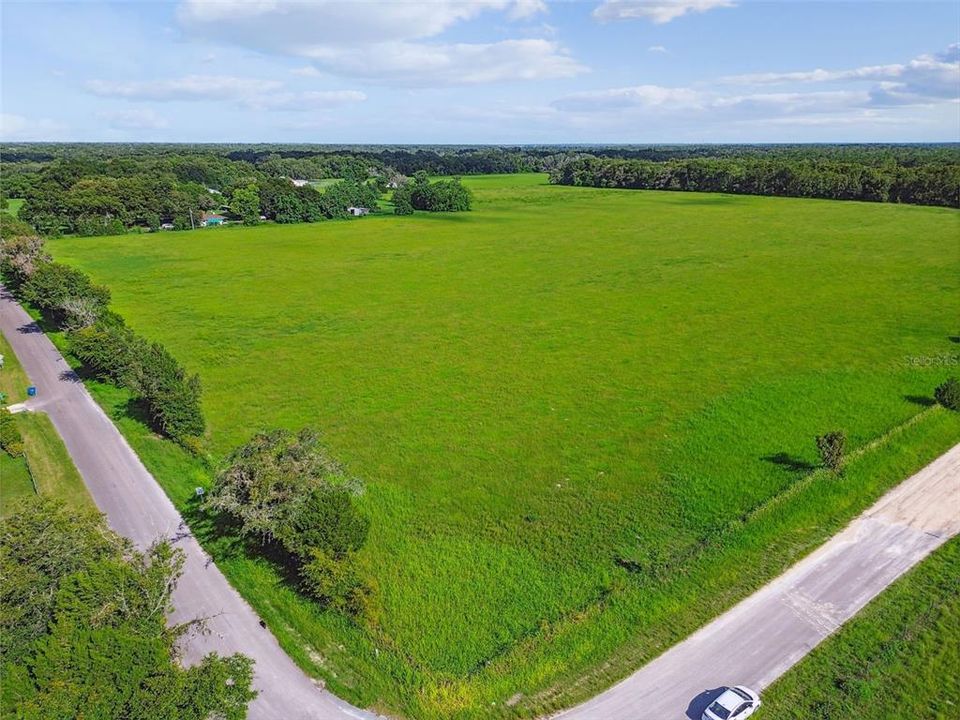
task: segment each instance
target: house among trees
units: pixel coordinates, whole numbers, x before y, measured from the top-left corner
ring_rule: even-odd
[[[211,213],[204,213],[201,219],[200,225],[203,227],[219,226],[225,224],[226,218],[222,215]]]
[[[369,208],[363,207],[358,207],[352,206],[347,208],[348,213],[354,216],[363,216],[368,215],[370,211]]]

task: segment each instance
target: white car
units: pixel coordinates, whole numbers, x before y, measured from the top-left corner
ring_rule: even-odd
[[[743,720],[751,716],[761,705],[759,694],[743,686],[727,687],[723,693],[712,702],[702,715],[702,720]]]

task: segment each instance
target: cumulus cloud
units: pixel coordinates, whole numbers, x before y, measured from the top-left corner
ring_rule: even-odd
[[[561,50],[557,43],[542,39],[526,39],[484,43],[469,43],[438,45],[421,43],[389,43],[378,46],[376,54],[364,47],[350,48],[317,47],[305,55],[324,69],[337,74],[373,81],[388,81],[395,84],[414,86],[467,85],[514,80],[531,80],[570,77],[586,70]]]
[[[318,45],[356,45],[434,37],[459,22],[474,18],[486,11],[505,11],[513,18],[526,18],[545,9],[545,4],[539,0],[434,0],[430,2],[405,2],[354,0],[315,0],[311,2],[280,0],[221,0],[215,3],[204,0],[184,0],[177,9],[178,20],[187,29],[232,40],[251,47],[294,54]]]
[[[723,79],[725,83],[747,85],[774,85],[847,82],[845,83],[865,82],[874,83],[869,92],[872,103],[879,105],[921,104],[960,99],[960,44],[952,44],[943,52],[922,55],[905,63],[869,66],[837,70],[816,69],[807,71],[781,72],[770,72],[732,76]]]
[[[342,90],[340,91],[312,91],[276,93],[245,99],[243,103],[255,109],[293,111],[312,111],[333,108],[365,101],[367,97],[363,92],[352,90]]]
[[[169,121],[151,108],[136,108],[130,110],[98,112],[98,118],[107,121],[111,128],[124,130],[161,129],[169,127]]]
[[[292,74],[304,77],[320,77],[322,74],[316,67],[309,65],[296,68],[290,70],[291,74]]]
[[[647,48],[648,52],[655,53],[659,53],[663,54],[668,52],[667,48],[662,45],[655,45]]]
[[[678,87],[666,87],[654,85],[642,85],[638,86],[614,88],[572,94],[553,101],[553,106],[560,110],[580,112],[603,112],[631,108],[654,109],[667,109],[702,108],[707,99],[704,93],[690,88]]]
[[[277,90],[283,85],[277,81],[228,76],[198,75],[189,75],[181,78],[142,81],[122,81],[92,80],[86,83],[85,88],[93,94],[102,97],[113,97],[134,100],[173,101],[220,100],[238,100],[251,97],[261,93]]]
[[[687,87],[668,87],[653,85],[640,85],[572,94],[555,100],[551,105],[557,110],[583,116],[597,116],[619,114],[625,119],[677,117],[687,119],[708,117],[712,120],[728,120],[810,116],[836,113],[840,114],[868,106],[872,99],[867,91],[845,91],[758,93],[737,93],[729,94]]]
[[[647,19],[657,24],[663,24],[688,14],[705,12],[717,8],[735,7],[735,3],[730,0],[606,0],[593,11],[593,15],[597,20],[604,22],[633,19]]]
[[[91,80],[86,85],[87,91],[99,96],[124,99],[134,101],[229,101],[241,107],[262,110],[291,111],[320,110],[364,101],[367,97],[364,93],[354,90],[303,91],[295,92],[283,90],[283,84],[278,81],[230,76],[215,76],[191,75],[182,78],[127,82],[119,81]],[[121,123],[125,119],[132,123],[137,121],[137,110],[124,113],[114,113],[113,118]]]
[[[362,2],[338,0],[319,0],[311,2],[228,0],[212,3],[201,0],[184,0],[177,10],[178,19],[187,33],[268,53],[308,59],[318,71],[386,83],[425,87],[517,80],[569,77],[585,71],[558,43],[540,39],[511,39],[490,43],[452,43],[439,41],[437,37],[458,23],[470,20],[485,12],[497,11],[514,20],[528,19],[546,10],[544,0],[434,0],[430,2]],[[297,74],[308,74],[303,68]]]

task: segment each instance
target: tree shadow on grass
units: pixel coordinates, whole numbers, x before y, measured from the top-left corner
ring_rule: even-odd
[[[808,472],[817,469],[815,465],[801,458],[793,456],[783,451],[760,458],[765,461],[779,466],[793,472]]]
[[[148,404],[144,399],[134,396],[129,399],[122,409],[121,414],[142,424],[148,428],[153,429]]]
[[[960,335],[954,335],[952,336],[948,336],[948,338],[951,342],[956,344],[960,344]]]
[[[904,400],[923,407],[930,407],[936,404],[936,401],[931,397],[907,394],[903,396]]]
[[[287,551],[278,543],[272,541],[264,543],[253,537],[244,537],[241,532],[241,524],[236,520],[225,513],[218,512],[207,505],[205,497],[193,495],[180,509],[181,514],[195,536],[214,561],[230,558],[243,558],[249,560],[266,560],[275,570],[283,582],[295,591],[300,592],[301,584],[299,573],[299,563],[296,557]]]

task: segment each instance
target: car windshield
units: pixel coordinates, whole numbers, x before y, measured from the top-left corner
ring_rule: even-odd
[[[710,707],[709,710],[719,718],[722,720],[726,720],[730,714],[730,710],[725,707],[718,702],[714,702]]]
[[[753,700],[751,696],[745,692],[737,688],[731,688],[732,691],[745,700],[749,701]]]

